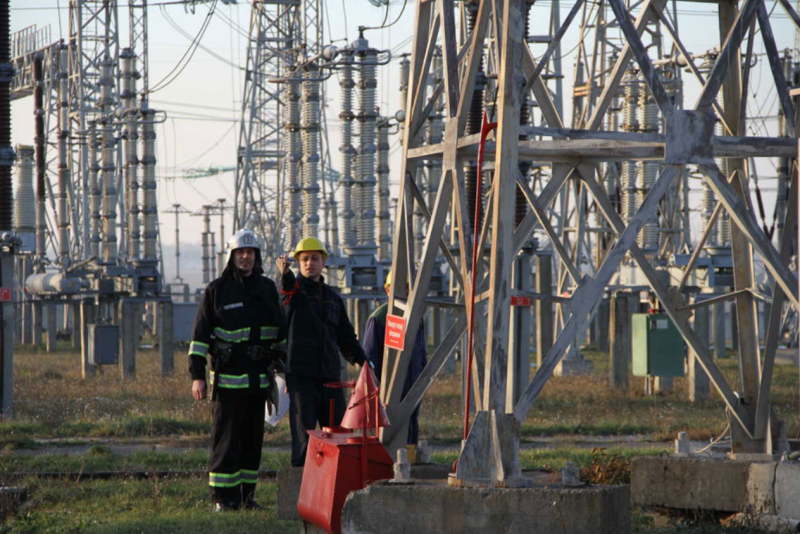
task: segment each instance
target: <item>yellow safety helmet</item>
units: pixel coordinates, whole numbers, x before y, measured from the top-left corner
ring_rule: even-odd
[[[316,251],[321,252],[323,259],[327,259],[327,252],[322,242],[318,239],[314,237],[308,237],[300,240],[297,245],[293,255],[297,258],[300,252],[309,252]]]
[[[384,288],[391,286],[392,282],[392,270],[389,270],[384,284]]]

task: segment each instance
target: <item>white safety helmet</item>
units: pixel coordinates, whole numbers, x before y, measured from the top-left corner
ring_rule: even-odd
[[[260,238],[252,230],[246,229],[242,229],[233,235],[226,243],[226,265],[230,261],[233,251],[240,248],[253,248],[259,250],[259,256],[262,249]]]

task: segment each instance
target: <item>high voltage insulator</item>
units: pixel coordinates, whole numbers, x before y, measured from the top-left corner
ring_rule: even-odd
[[[391,259],[391,247],[392,241],[390,215],[390,203],[389,176],[390,172],[389,161],[389,130],[391,126],[388,119],[384,117],[380,119],[377,125],[377,148],[378,160],[376,172],[378,179],[378,195],[377,196],[379,260],[387,260]]]
[[[68,209],[68,194],[70,179],[69,157],[68,157],[69,119],[70,111],[67,73],[65,68],[68,63],[68,51],[66,47],[62,47],[60,51],[60,62],[62,67],[59,72],[58,83],[59,110],[58,115],[58,249],[58,258],[62,265],[68,265],[70,258],[69,238],[70,218],[70,213]],[[101,100],[101,106],[106,104],[106,100]]]
[[[139,161],[138,154],[138,134],[136,122],[136,77],[134,69],[135,55],[130,48],[126,48],[120,53],[122,77],[122,87],[120,95],[124,120],[122,133],[124,153],[125,197],[127,224],[127,256],[134,261],[139,259],[141,234],[140,229],[139,189],[138,170]]]
[[[302,176],[302,203],[303,209],[302,232],[303,236],[317,236],[319,224],[319,170],[320,164],[319,145],[320,123],[320,84],[318,70],[315,64],[311,64],[306,67],[304,75],[307,80],[302,83],[302,137],[303,153]]]
[[[358,222],[357,233],[359,246],[375,246],[375,185],[376,121],[377,117],[376,106],[377,81],[376,77],[377,59],[378,51],[369,47],[368,42],[364,39],[359,39],[359,45],[357,50],[359,73],[358,85],[359,91],[359,112],[357,116],[359,124],[358,174],[357,181],[359,207],[357,211]]]
[[[625,91],[623,103],[623,130],[627,132],[639,132],[638,112],[641,83],[637,71],[629,70],[624,77]],[[637,170],[637,163],[629,160],[622,163],[621,189],[622,217],[624,222],[629,222],[636,212],[637,206],[636,190]]]
[[[649,133],[658,133],[660,124],[658,107],[652,96],[646,88],[641,87],[639,102],[639,131]],[[637,196],[636,206],[637,210],[641,206],[647,194],[655,183],[658,175],[660,166],[658,162],[646,161],[638,163]],[[644,225],[638,237],[638,244],[644,250],[652,252],[658,250],[659,238],[658,213],[652,213]]]
[[[91,216],[90,227],[90,257],[100,258],[101,228],[101,215],[102,193],[98,178],[100,168],[98,158],[98,150],[100,146],[100,142],[97,131],[97,125],[95,121],[89,122],[89,132],[87,141],[88,145],[88,176],[90,200],[90,212]]]
[[[114,81],[112,76],[113,60],[107,56],[102,62],[100,83],[101,89],[101,117],[100,122],[102,159],[101,160],[101,179],[103,186],[103,207],[102,212],[103,222],[102,251],[103,261],[109,264],[116,263],[118,251],[118,243],[116,231],[116,209],[117,201],[115,152],[117,144],[114,133],[113,87]]]
[[[14,199],[14,222],[13,227],[18,236],[23,239],[23,243],[28,247],[32,244],[35,232],[36,218],[35,195],[33,185],[34,147],[18,145],[17,150],[17,182]]]
[[[285,219],[286,223],[286,229],[284,245],[287,251],[291,249],[298,240],[300,232],[299,226],[301,221],[300,176],[300,165],[302,157],[302,148],[300,136],[300,95],[298,89],[299,84],[295,81],[290,80],[285,84],[284,101],[284,137],[286,150],[285,163],[285,177],[286,187],[285,198],[287,199]]]
[[[157,204],[157,188],[155,171],[156,161],[156,155],[155,110],[146,109],[146,101],[143,101],[143,109],[141,110],[142,128],[140,137],[142,142],[142,156],[141,160],[142,168],[143,209],[144,245],[144,260],[150,262],[157,262],[158,223]]]
[[[341,91],[341,109],[339,117],[342,122],[340,153],[341,153],[341,170],[340,181],[342,188],[342,208],[340,214],[343,220],[341,241],[346,246],[355,246],[357,239],[354,217],[355,213],[353,209],[353,187],[354,183],[353,170],[355,159],[355,150],[352,144],[353,130],[353,121],[355,117],[353,110],[353,92],[355,85],[353,78],[353,50],[343,50],[342,54],[339,80]]]

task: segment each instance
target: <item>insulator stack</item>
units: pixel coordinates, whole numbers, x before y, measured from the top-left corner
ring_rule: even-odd
[[[58,166],[58,258],[62,265],[67,265],[70,257],[69,241],[70,213],[68,207],[68,197],[69,185],[71,180],[68,155],[69,125],[69,104],[68,81],[66,69],[62,69],[59,74],[58,79]],[[60,57],[63,67],[68,64],[68,51],[65,47],[60,50]],[[110,68],[104,63],[103,72],[108,74],[110,81]],[[101,86],[105,78],[101,77]]]
[[[628,132],[639,132],[638,112],[640,88],[641,82],[636,71],[629,70],[624,77],[625,93],[623,104],[623,121],[622,130]],[[637,164],[632,161],[625,161],[622,165],[621,188],[621,214],[624,222],[628,223],[636,212],[637,206],[636,190]]]
[[[101,232],[101,216],[102,194],[101,188],[98,179],[100,167],[98,157],[98,150],[100,147],[100,142],[95,121],[91,121],[89,125],[89,131],[87,140],[88,146],[88,185],[90,196],[90,257],[99,258],[100,254]]]
[[[286,250],[292,250],[299,238],[301,217],[300,186],[300,166],[302,155],[302,149],[300,135],[300,95],[298,89],[298,82],[288,81],[285,85],[284,104],[284,135],[286,151],[286,166],[285,173],[287,205],[286,210],[286,232],[284,246]],[[293,70],[290,66],[289,71]]]
[[[11,81],[14,75],[14,69],[10,62],[10,42],[9,37],[10,33],[9,4],[8,0],[0,0],[0,60],[0,231],[12,229],[13,210],[12,169],[14,154],[11,144],[11,120],[10,87]]]
[[[114,134],[114,111],[112,107],[114,103],[113,91],[114,81],[112,74],[113,62],[111,58],[107,56],[102,62],[100,83],[101,89],[101,95],[100,102],[101,112],[100,133],[102,141],[101,148],[101,179],[103,190],[103,204],[102,208],[103,222],[102,256],[104,262],[115,265],[117,258],[116,212],[117,194],[115,175],[116,171],[115,163],[116,141]]]
[[[355,150],[352,143],[353,131],[353,121],[355,117],[353,110],[353,92],[355,85],[353,78],[353,52],[346,49],[342,54],[342,66],[340,71],[341,107],[340,117],[342,126],[340,151],[341,155],[341,172],[340,181],[342,188],[342,204],[340,214],[342,221],[342,243],[346,246],[354,246],[357,241],[353,195],[354,178],[353,169],[356,158]]]
[[[358,153],[358,178],[359,198],[360,206],[357,212],[358,225],[357,230],[358,242],[359,246],[375,246],[375,223],[376,219],[375,204],[375,184],[376,127],[377,115],[376,107],[377,81],[376,77],[377,57],[377,50],[369,48],[363,48],[358,51],[359,63],[359,78],[358,85],[359,89],[360,105],[358,117],[360,142]]]
[[[521,223],[527,213],[528,209],[527,201],[519,187],[515,188],[515,228]],[[526,98],[521,105],[519,121],[522,127],[528,126],[530,121],[530,102]],[[527,184],[529,181],[529,176],[531,165],[531,161],[519,161],[518,166],[521,176]],[[529,136],[522,133],[519,137],[520,141],[527,140]],[[526,25],[527,27],[529,10],[526,13]],[[528,2],[527,6],[532,5]]]
[[[316,65],[311,64],[306,69],[304,75],[307,80],[302,83],[302,132],[303,154],[302,177],[302,204],[303,208],[302,231],[302,236],[317,236],[319,225],[319,180],[320,158],[319,152],[320,112],[319,72]]]
[[[138,143],[139,135],[137,129],[136,88],[135,55],[130,48],[124,48],[120,55],[121,62],[122,88],[120,96],[124,121],[122,132],[124,154],[125,200],[127,229],[126,236],[128,257],[133,260],[139,260],[141,235],[140,228],[139,187],[138,172],[139,161],[138,154]]]
[[[143,260],[150,262],[157,262],[158,230],[157,223],[158,219],[156,169],[156,150],[155,111],[147,108],[147,100],[143,100],[141,112],[142,124],[141,130],[142,154],[141,162],[142,170],[143,208],[144,250]]]
[[[468,114],[466,133],[471,134],[480,133],[484,108],[484,93],[487,81],[484,72],[484,61],[483,54],[481,54],[473,95]],[[474,229],[482,224],[480,220],[476,222],[474,208],[476,195],[480,195],[483,202],[483,192],[478,190],[477,162],[473,160],[466,163],[464,172],[465,176],[465,183],[466,201],[470,227]],[[477,2],[467,4],[468,14],[468,30],[471,34],[474,29],[477,19],[477,12],[478,6]]]
[[[36,216],[36,201],[33,184],[34,158],[35,151],[33,147],[19,145],[17,149],[17,181],[14,198],[14,220],[13,229],[20,237],[25,236],[27,242],[35,234]]]
[[[658,105],[648,91],[643,86],[640,92],[639,115],[639,131],[647,133],[658,133],[660,124]],[[655,183],[659,172],[659,162],[646,161],[638,164],[639,173],[637,183],[637,200],[636,205],[637,209],[641,206],[647,194]],[[658,212],[650,214],[638,236],[638,244],[644,251],[658,251],[660,229],[659,231]]]
[[[391,213],[389,181],[390,168],[389,163],[389,132],[390,124],[388,118],[384,118],[378,121],[377,130],[377,153],[378,162],[376,171],[378,179],[378,202],[377,206],[378,216],[378,230],[379,260],[389,260],[391,256],[392,242]]]
[[[716,221],[717,228],[718,244],[720,246],[731,246],[731,223],[730,216],[727,210],[722,210]],[[723,175],[729,177],[727,161],[721,158],[716,159],[716,163]],[[715,134],[719,136],[723,134],[723,129],[721,123],[718,122],[715,126]]]

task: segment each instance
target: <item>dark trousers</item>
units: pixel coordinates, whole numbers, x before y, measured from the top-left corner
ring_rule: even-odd
[[[216,400],[212,404],[213,425],[209,477],[212,501],[238,506],[254,494],[261,457],[265,418],[265,396],[228,391],[218,388]]]
[[[309,377],[300,375],[287,374],[286,379],[290,402],[289,416],[292,439],[292,466],[304,466],[308,440],[307,430],[314,430],[318,422],[320,426],[329,426],[330,403],[333,399],[335,407],[334,412],[335,424],[340,424],[346,409],[345,397],[342,389],[324,387],[325,383],[335,382],[333,380]]]

